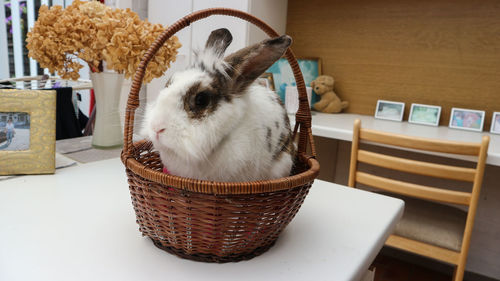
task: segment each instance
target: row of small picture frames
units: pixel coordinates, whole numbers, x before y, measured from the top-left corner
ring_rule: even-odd
[[[460,129],[474,131],[482,131],[485,117],[485,111],[457,108],[452,108],[449,125],[450,128]],[[441,112],[441,106],[418,104],[412,103],[408,122],[418,124],[438,126]],[[378,100],[374,118],[397,121],[402,121],[406,103],[382,100]],[[494,112],[492,119],[490,131],[491,133],[500,134],[500,112]]]

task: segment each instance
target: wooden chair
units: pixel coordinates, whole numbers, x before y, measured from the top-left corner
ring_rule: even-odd
[[[405,201],[405,211],[393,234],[386,240],[386,245],[456,265],[453,280],[462,280],[463,278],[479,195],[483,177],[489,141],[489,136],[483,136],[481,143],[457,142],[411,137],[361,128],[361,122],[358,118],[354,124],[349,181],[348,186],[353,187],[358,183],[386,192],[401,198]],[[396,148],[403,148],[415,150],[478,156],[476,168],[468,168],[407,159],[360,149],[359,144],[360,140]],[[464,192],[406,182],[364,172],[358,170],[359,162],[396,171],[432,177],[471,182],[472,186],[471,192]],[[468,206],[467,210],[450,204]]]

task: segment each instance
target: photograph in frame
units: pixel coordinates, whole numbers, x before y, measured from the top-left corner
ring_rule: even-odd
[[[493,115],[492,119],[491,124],[490,132],[496,134],[500,134],[500,112],[494,112]]]
[[[30,115],[26,112],[0,112],[0,151],[21,151],[29,149],[30,137]]]
[[[441,106],[428,105],[412,103],[411,107],[408,122],[411,123],[426,125],[437,126],[439,125],[440,116],[441,112]]]
[[[375,118],[380,119],[396,121],[402,121],[404,112],[405,104],[401,102],[388,101],[384,100],[378,100],[375,112]]]
[[[272,73],[273,78],[274,82],[274,87],[276,92],[280,97],[285,104],[285,98],[286,88],[289,86],[296,86],[296,84],[292,69],[286,58],[281,58],[272,65],[266,72]],[[310,86],[312,81],[322,74],[322,66],[321,59],[317,58],[298,58],[297,60],[298,64],[303,76],[306,87]],[[314,90],[311,98],[311,104],[313,104],[319,100],[319,96],[314,93]]]
[[[56,106],[56,92],[52,90],[12,90],[1,89],[0,95],[0,175],[39,174],[49,174],[55,172]]]
[[[482,131],[484,123],[485,115],[485,111],[467,109],[457,108],[452,108],[449,125],[450,128],[460,129],[474,131]]]
[[[258,78],[257,77],[257,82],[258,84],[267,88],[273,91],[275,91],[275,87],[274,83],[273,74],[269,72],[267,72],[263,74]]]

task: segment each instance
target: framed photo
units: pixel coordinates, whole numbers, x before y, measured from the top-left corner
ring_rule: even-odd
[[[287,86],[296,86],[295,79],[291,67],[288,62],[286,58],[281,58],[272,65],[266,72],[272,73],[274,82],[274,87],[276,92],[280,97],[285,104],[285,94]],[[305,82],[306,86],[310,86],[311,82],[321,75],[322,67],[321,60],[318,58],[298,58],[297,60]],[[313,104],[318,101],[319,101],[319,97],[313,91],[311,100],[311,104]]]
[[[449,127],[452,128],[467,130],[476,131],[482,131],[484,122],[485,115],[485,111],[474,110],[458,108],[452,108],[452,110],[450,118]]]
[[[404,112],[405,104],[401,102],[388,101],[384,100],[378,100],[377,103],[375,114],[375,118],[396,121],[402,121]]]
[[[274,83],[273,74],[269,72],[265,72],[267,73],[262,74],[257,80],[258,83],[263,86],[273,91],[275,91],[275,87]]]
[[[37,174],[54,173],[55,167],[56,93],[55,91],[37,90],[0,90],[0,175],[27,174]]]
[[[490,132],[496,134],[500,134],[500,112],[494,112],[493,115],[491,125]]]
[[[410,113],[408,121],[409,123],[413,123],[427,125],[438,126],[440,118],[441,111],[441,107],[439,106],[428,105],[420,104],[413,103],[411,106]]]

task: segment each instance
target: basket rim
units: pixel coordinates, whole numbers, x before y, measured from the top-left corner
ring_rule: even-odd
[[[207,194],[224,195],[254,194],[281,191],[297,187],[312,182],[318,176],[320,167],[319,163],[314,157],[302,154],[299,154],[298,160],[306,163],[309,168],[301,173],[277,179],[240,182],[221,182],[193,179],[164,173],[147,167],[123,151],[121,159],[126,168],[145,179],[171,187],[193,192]],[[145,139],[134,143],[134,147],[141,144],[147,142]]]

